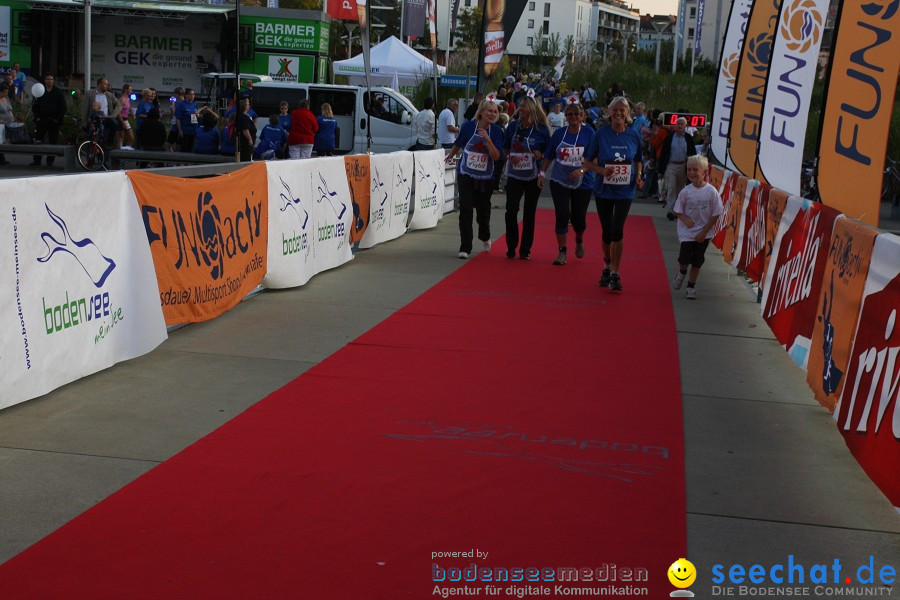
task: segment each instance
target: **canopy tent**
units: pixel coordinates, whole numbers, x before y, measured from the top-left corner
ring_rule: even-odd
[[[372,85],[391,86],[399,82],[399,86],[414,86],[424,79],[432,78],[433,72],[433,62],[392,36],[371,48],[370,60]],[[351,58],[333,63],[334,74],[347,76],[351,85],[365,85],[365,71],[362,53]],[[442,66],[438,66],[438,75],[443,74],[447,70]]]

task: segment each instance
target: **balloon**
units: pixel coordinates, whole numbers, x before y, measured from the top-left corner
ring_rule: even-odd
[[[39,98],[44,95],[45,91],[45,86],[41,83],[35,83],[32,88],[31,93],[34,98]]]

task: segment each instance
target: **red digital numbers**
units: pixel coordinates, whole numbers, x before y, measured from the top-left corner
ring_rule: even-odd
[[[677,113],[664,113],[666,118],[666,124],[672,126],[676,125],[678,119],[683,117],[687,121],[687,125],[693,127],[704,127],[706,124],[706,115],[701,114]]]

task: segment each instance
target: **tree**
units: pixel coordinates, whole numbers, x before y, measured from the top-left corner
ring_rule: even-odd
[[[478,49],[478,40],[482,40],[482,31],[483,9],[479,6],[473,9],[466,9],[460,12],[458,17],[457,28],[451,35],[458,41],[457,48],[467,48]]]

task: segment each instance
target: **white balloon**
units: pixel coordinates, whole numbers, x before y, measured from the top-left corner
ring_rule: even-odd
[[[45,91],[45,86],[41,83],[35,83],[32,88],[31,93],[34,98],[39,98],[44,95]]]

